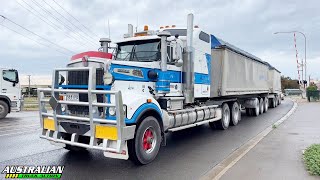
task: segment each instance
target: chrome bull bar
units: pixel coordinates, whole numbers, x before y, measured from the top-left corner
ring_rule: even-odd
[[[40,137],[51,141],[54,143],[59,143],[93,149],[97,149],[105,151],[109,151],[122,154],[124,149],[126,149],[126,140],[134,138],[135,129],[135,125],[130,126],[126,126],[121,91],[100,90],[96,90],[96,80],[95,75],[96,71],[95,67],[78,67],[76,68],[58,68],[53,71],[52,88],[38,88],[37,92],[38,94],[39,112],[41,128],[43,129],[42,135]],[[59,71],[89,71],[88,84],[88,89],[59,89]],[[88,144],[77,142],[78,136],[75,132],[71,134],[71,140],[66,140],[61,137],[61,132],[65,132],[63,128],[59,124],[64,121],[75,123],[89,123],[91,129],[85,134],[91,138]],[[70,105],[88,106],[88,117],[83,117],[70,115],[63,113],[61,104]],[[96,137],[96,126],[111,127],[116,130],[115,135],[116,139],[112,139]],[[80,93],[88,95],[88,102],[67,101],[66,99],[61,100],[59,97],[62,93]],[[116,120],[112,120],[106,119],[106,108],[114,107],[116,111]],[[44,122],[49,116],[53,121],[54,125],[52,129],[45,129]],[[108,103],[107,100],[106,95],[114,96],[115,103]],[[54,111],[51,113],[47,112],[45,107],[48,102]],[[97,94],[103,94],[103,103],[97,101]],[[103,111],[101,116],[97,116],[97,112],[99,115],[98,107],[103,107]],[[50,99],[45,99],[44,93],[50,93]]]

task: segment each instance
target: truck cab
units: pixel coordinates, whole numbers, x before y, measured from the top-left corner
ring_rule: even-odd
[[[21,89],[19,79],[18,71],[13,69],[1,68],[0,71],[1,71],[0,76],[0,90],[1,88],[0,95],[0,119],[5,118],[8,113],[12,112],[16,112],[21,110],[22,102]]]
[[[263,61],[223,41],[193,25],[193,14],[189,14],[187,20],[187,28],[178,28],[174,26],[163,27],[158,30],[149,30],[146,25],[143,31],[133,33],[133,26],[129,24],[127,33],[121,41],[116,42],[117,47],[114,52],[110,55],[110,40],[102,37],[99,56],[109,56],[104,62],[101,58],[93,58],[95,53],[87,53],[76,55],[66,68],[54,69],[52,88],[48,89],[38,89],[41,125],[43,129],[41,138],[49,140],[53,144],[72,150],[79,148],[102,150],[105,157],[124,159],[129,158],[138,164],[147,164],[155,160],[161,145],[166,145],[166,138],[165,133],[172,132],[208,123],[210,127],[225,130],[231,125],[237,125],[241,118],[241,106],[245,107],[247,114],[256,116],[267,111],[270,98],[276,107],[277,93],[270,91],[276,83],[270,83],[270,90],[268,80],[272,82],[274,76],[267,77],[270,66]],[[49,103],[53,110],[53,114],[45,110],[45,103]],[[46,91],[51,93],[51,98],[47,101],[43,95]],[[276,71],[277,77],[280,72]],[[63,76],[61,72],[67,73]]]

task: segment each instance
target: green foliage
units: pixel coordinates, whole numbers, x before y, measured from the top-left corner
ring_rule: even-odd
[[[315,85],[311,85],[307,87],[307,91],[316,91],[317,90],[317,86]]]
[[[285,89],[298,89],[300,88],[298,83],[296,82],[299,80],[294,80],[289,77],[281,76],[281,85],[282,91]]]
[[[315,175],[316,175],[320,176],[320,144],[313,144],[306,149],[304,153],[304,160],[306,167],[310,174]]]

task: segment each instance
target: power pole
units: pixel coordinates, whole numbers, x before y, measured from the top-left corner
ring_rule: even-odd
[[[31,92],[30,87],[30,79],[31,75],[28,75],[28,83],[29,81],[28,86],[28,96],[30,99],[30,90]]]
[[[309,86],[311,82],[311,73],[309,76]]]

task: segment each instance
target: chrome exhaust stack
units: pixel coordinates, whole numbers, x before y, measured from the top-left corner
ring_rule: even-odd
[[[193,14],[188,14],[187,23],[187,40],[186,38],[187,45],[185,50],[183,66],[185,75],[184,76],[184,86],[185,92],[184,90],[185,103],[194,103],[194,59],[193,44],[192,39],[193,41],[193,21],[194,17]]]

